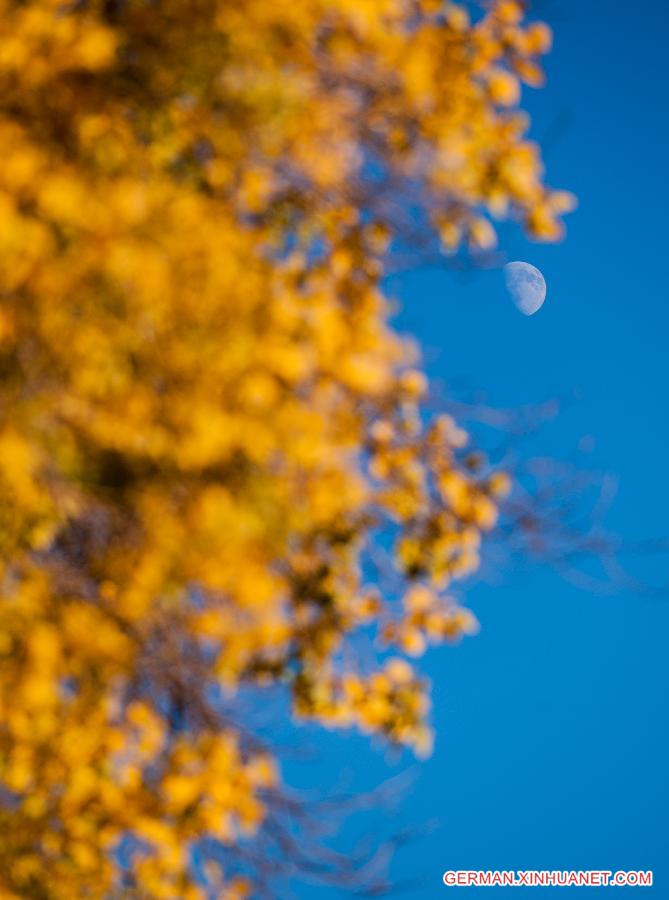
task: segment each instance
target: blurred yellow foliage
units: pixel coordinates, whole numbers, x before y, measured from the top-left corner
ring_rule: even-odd
[[[497,499],[509,488],[503,475],[469,469],[460,458],[466,435],[446,416],[427,424],[418,409],[428,387],[412,348],[388,324],[392,308],[381,287],[385,261],[407,226],[402,205],[420,210],[447,250],[491,247],[496,239],[490,216],[516,217],[536,238],[557,238],[572,197],[544,187],[538,149],[523,137],[528,123],[517,108],[521,81],[539,83],[538,57],[551,44],[547,26],[523,23],[522,3],[499,0],[472,23],[462,5],[409,0],[104,0],[0,0],[0,573],[0,825],[0,892],[3,897],[73,898],[119,896],[164,898],[247,897],[254,888],[243,874],[225,871],[202,849],[197,873],[192,855],[198,842],[230,846],[261,828],[280,785],[277,762],[226,714],[223,698],[246,686],[284,685],[298,715],[339,727],[352,725],[428,752],[425,685],[400,655],[365,672],[350,647],[353,633],[377,635],[400,654],[419,655],[427,643],[474,631],[474,617],[440,594],[450,582],[476,570],[481,534],[495,524]],[[407,592],[399,606],[364,583],[361,560],[384,528],[396,534],[391,563]]]

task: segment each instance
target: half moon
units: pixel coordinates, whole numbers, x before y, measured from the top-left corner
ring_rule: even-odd
[[[547,290],[545,279],[540,271],[534,266],[528,263],[520,261],[514,261],[505,265],[504,269],[506,286],[517,309],[526,316],[532,315],[540,309],[544,302]]]

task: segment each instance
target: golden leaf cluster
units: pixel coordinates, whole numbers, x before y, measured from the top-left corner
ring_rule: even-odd
[[[420,408],[427,387],[410,344],[393,330],[382,280],[388,253],[408,239],[411,223],[437,235],[446,250],[494,244],[493,219],[512,216],[538,238],[555,239],[572,198],[544,187],[538,149],[524,137],[528,122],[517,106],[521,82],[540,83],[539,57],[551,43],[546,26],[524,23],[519,2],[500,0],[473,23],[462,5],[422,0],[41,0],[0,0],[0,431],[0,896],[73,900],[78,897],[241,898],[253,890],[247,879],[219,864],[216,847],[232,847],[260,829],[280,783],[276,762],[223,709],[240,688],[287,690],[297,714],[428,750],[425,686],[403,656],[474,629],[473,618],[444,594],[450,583],[476,569],[482,533],[493,527],[505,478],[464,460],[466,437],[447,416],[428,423]],[[380,533],[392,535],[391,566],[403,587],[395,597],[373,591],[364,559]],[[364,634],[383,644],[377,669],[364,670],[353,648]]]

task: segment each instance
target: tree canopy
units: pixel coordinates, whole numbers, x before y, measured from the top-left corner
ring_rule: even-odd
[[[544,186],[538,148],[526,138],[528,119],[519,109],[520,83],[540,84],[539,56],[549,49],[550,29],[524,20],[520,2],[499,0],[471,17],[463,4],[417,0],[2,0],[0,20],[0,553],[0,896],[72,900],[79,897],[240,898],[255,893],[253,868],[233,852],[261,832],[282,789],[279,761],[236,717],[231,699],[242,687],[289,694],[295,717],[373,734],[429,752],[426,688],[412,661],[431,642],[453,639],[476,628],[473,616],[449,597],[449,583],[476,570],[482,535],[492,528],[509,479],[468,450],[466,435],[448,415],[427,416],[420,405],[427,387],[415,346],[394,330],[383,280],[393,255],[432,240],[446,253],[494,245],[494,219],[514,218],[538,239],[556,239],[572,198]],[[381,589],[374,565],[382,554],[394,586]]]

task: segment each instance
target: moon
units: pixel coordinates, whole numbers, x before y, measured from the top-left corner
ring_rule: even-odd
[[[526,316],[532,315],[540,309],[544,302],[547,290],[545,279],[542,274],[535,266],[523,261],[514,261],[505,265],[504,270],[506,286],[517,309]]]

